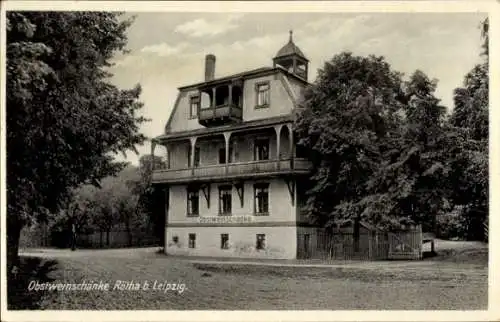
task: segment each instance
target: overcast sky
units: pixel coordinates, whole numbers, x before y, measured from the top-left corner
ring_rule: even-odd
[[[217,13],[138,13],[128,32],[130,54],[116,56],[113,70],[115,83],[124,89],[140,83],[143,89],[141,99],[144,104],[143,115],[153,120],[142,127],[143,133],[150,138],[162,134],[177,94],[177,87],[204,80],[204,56],[209,53],[216,55],[216,77],[260,67],[272,65],[272,57],[288,41],[289,29],[293,30],[294,40],[310,61],[310,81],[315,79],[317,69],[326,61],[342,51],[350,51],[358,55],[376,54],[384,56],[393,68],[408,75],[417,69],[424,71],[429,77],[439,79],[437,95],[448,108],[452,108],[452,93],[454,88],[461,85],[464,76],[480,59],[481,42],[479,24],[487,15],[478,13],[378,13],[356,14],[322,13],[255,13],[239,14]],[[128,153],[127,161],[137,164],[138,157],[133,153]],[[151,151],[148,143],[138,149],[141,155]]]

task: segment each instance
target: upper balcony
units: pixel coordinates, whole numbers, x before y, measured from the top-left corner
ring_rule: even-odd
[[[232,104],[223,104],[225,105],[220,105],[213,108],[212,107],[208,108],[200,109],[199,113],[198,118],[200,124],[206,126],[214,126],[221,125],[229,123],[234,123],[241,122],[242,118],[242,108],[236,105]]]
[[[243,83],[240,81],[230,81],[226,83],[206,85],[200,89],[200,102],[198,112],[198,120],[200,124],[207,127],[238,123],[242,121],[243,93]]]
[[[312,165],[301,153],[297,154],[292,131],[292,123],[288,121],[284,123],[264,124],[257,127],[244,129],[226,128],[218,131],[186,137],[173,138],[159,143],[158,147],[162,147],[160,154],[166,156],[163,169],[155,168],[152,177],[153,183],[164,183],[169,184],[206,181],[223,181],[237,179],[274,177],[278,176],[303,175],[310,173]],[[157,146],[156,142],[152,147],[152,155]]]
[[[184,169],[158,169],[153,172],[152,183],[182,183],[191,182],[214,181],[220,180],[253,178],[266,177],[274,177],[284,175],[297,175],[310,173],[311,168],[311,164],[308,160],[299,158],[294,158],[285,160],[265,160],[244,162],[232,163],[221,165],[204,166]]]

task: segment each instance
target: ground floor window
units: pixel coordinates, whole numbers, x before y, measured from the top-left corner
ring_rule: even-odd
[[[229,247],[229,234],[221,234],[221,249],[228,249]]]
[[[196,246],[196,234],[189,234],[188,245],[189,248],[195,248]]]
[[[266,243],[266,241],[265,234],[257,234],[256,237],[256,249],[259,250],[265,249]]]

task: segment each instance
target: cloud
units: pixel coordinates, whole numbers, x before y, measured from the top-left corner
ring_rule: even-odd
[[[188,43],[183,42],[176,45],[170,45],[167,43],[161,43],[147,46],[142,48],[140,51],[144,53],[152,53],[162,57],[174,55],[181,53],[184,50],[189,47]]]
[[[279,39],[284,44],[283,37],[281,34],[279,35],[274,34],[274,35],[259,36],[251,38],[247,40],[243,41],[237,41],[228,46],[231,51],[236,50],[249,52],[257,49],[266,51],[270,49],[277,51],[280,48],[273,48],[280,45]]]
[[[192,20],[177,26],[174,30],[174,32],[181,33],[189,36],[194,37],[214,36],[224,34],[233,29],[236,29],[239,25],[236,21],[243,17],[243,14],[230,14],[219,20],[215,19],[213,20],[208,20],[203,18]]]

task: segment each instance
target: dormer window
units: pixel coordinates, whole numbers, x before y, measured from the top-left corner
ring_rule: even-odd
[[[198,111],[200,107],[200,96],[196,95],[190,97],[190,116],[189,114],[190,119],[193,119],[198,117]]]
[[[256,108],[260,108],[269,107],[270,101],[270,86],[269,82],[264,82],[266,83],[260,83],[256,84],[256,91],[257,95],[256,104]]]

